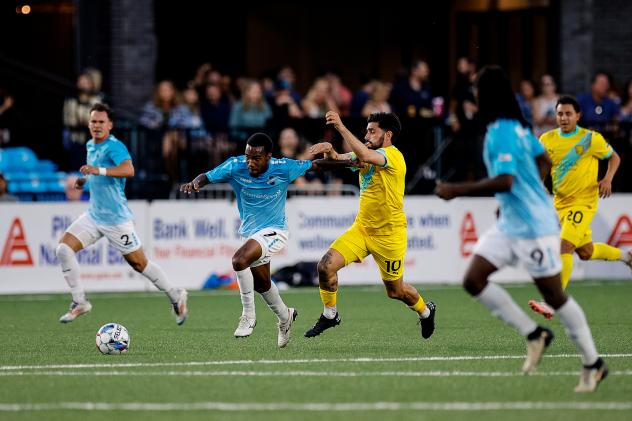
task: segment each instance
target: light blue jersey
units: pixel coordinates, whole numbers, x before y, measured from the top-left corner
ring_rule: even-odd
[[[248,171],[245,155],[230,158],[214,169],[205,174],[210,183],[229,182],[235,192],[241,221],[239,234],[244,237],[249,237],[258,231],[265,228],[275,228],[287,230],[287,220],[285,212],[285,207],[288,185],[311,169],[313,161],[305,160],[294,160],[286,158],[278,159],[274,158],[270,159],[267,170],[255,178]]]
[[[132,213],[128,206],[127,199],[124,192],[126,179],[116,177],[93,175],[90,178],[90,197],[88,214],[97,223],[103,225],[118,225],[133,219]],[[107,139],[97,145],[92,138],[86,143],[87,155],[87,164],[92,166],[109,168],[117,166],[126,160],[132,159],[125,145],[111,134]]]
[[[510,191],[495,194],[500,204],[500,217],[497,223],[500,230],[509,236],[524,238],[535,238],[559,233],[559,223],[552,202],[540,178],[539,169],[534,158],[546,152],[544,148],[531,132],[515,120],[499,119],[487,126],[483,156],[488,172],[488,176],[492,178],[501,174],[509,174],[513,176],[513,183]]]

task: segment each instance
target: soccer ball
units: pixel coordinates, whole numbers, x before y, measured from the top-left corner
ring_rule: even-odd
[[[96,346],[99,351],[104,354],[120,354],[126,352],[130,343],[129,333],[125,327],[117,323],[112,322],[104,325],[99,329],[96,335]]]

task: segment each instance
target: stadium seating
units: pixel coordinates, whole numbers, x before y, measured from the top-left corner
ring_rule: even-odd
[[[7,180],[9,193],[16,195],[22,201],[54,201],[65,200],[65,184],[68,173],[57,171],[58,165],[49,160],[39,160],[34,151],[26,147],[0,148],[0,170]]]

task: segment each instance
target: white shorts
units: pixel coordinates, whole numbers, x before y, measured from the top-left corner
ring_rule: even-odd
[[[118,225],[105,225],[97,224],[87,213],[83,213],[78,219],[74,221],[66,231],[74,236],[80,241],[84,248],[93,244],[104,236],[109,240],[110,244],[118,250],[124,255],[131,253],[141,248],[142,245],[135,231],[133,222],[129,221]]]
[[[245,241],[252,239],[258,242],[262,249],[262,253],[261,257],[250,265],[250,267],[255,267],[264,265],[270,262],[272,256],[281,251],[285,246],[289,237],[289,231],[277,229],[278,228],[265,228],[246,238],[241,238]]]
[[[516,266],[521,263],[533,278],[543,278],[552,276],[560,273],[562,268],[560,253],[560,242],[558,234],[530,239],[525,239],[507,236],[495,226],[486,232],[477,242],[473,252],[487,260],[499,269],[507,265]]]

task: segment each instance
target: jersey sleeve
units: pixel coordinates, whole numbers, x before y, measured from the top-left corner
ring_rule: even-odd
[[[130,154],[125,145],[122,142],[118,141],[113,144],[109,151],[109,155],[116,166],[120,165],[123,161],[132,159]]]
[[[291,182],[302,176],[309,170],[312,168],[312,160],[297,160],[287,159],[288,167],[288,173],[289,181]]]
[[[375,151],[385,157],[385,164],[377,167],[384,168],[388,168],[390,167],[389,163],[390,163],[389,155],[387,150],[380,148]]]
[[[510,136],[516,136],[516,134],[508,133],[499,127],[496,127],[488,131],[488,140],[487,144],[489,149],[488,152],[492,169],[494,175],[507,174],[513,175],[517,174],[517,166],[515,154],[512,145],[513,142],[506,141],[505,137]]]
[[[593,132],[593,139],[591,147],[592,155],[601,160],[610,158],[614,151],[611,145],[606,141],[602,135],[596,132]]]
[[[220,183],[229,181],[232,177],[232,173],[234,164],[236,162],[236,158],[230,158],[212,170],[208,171],[205,175],[210,183]]]

